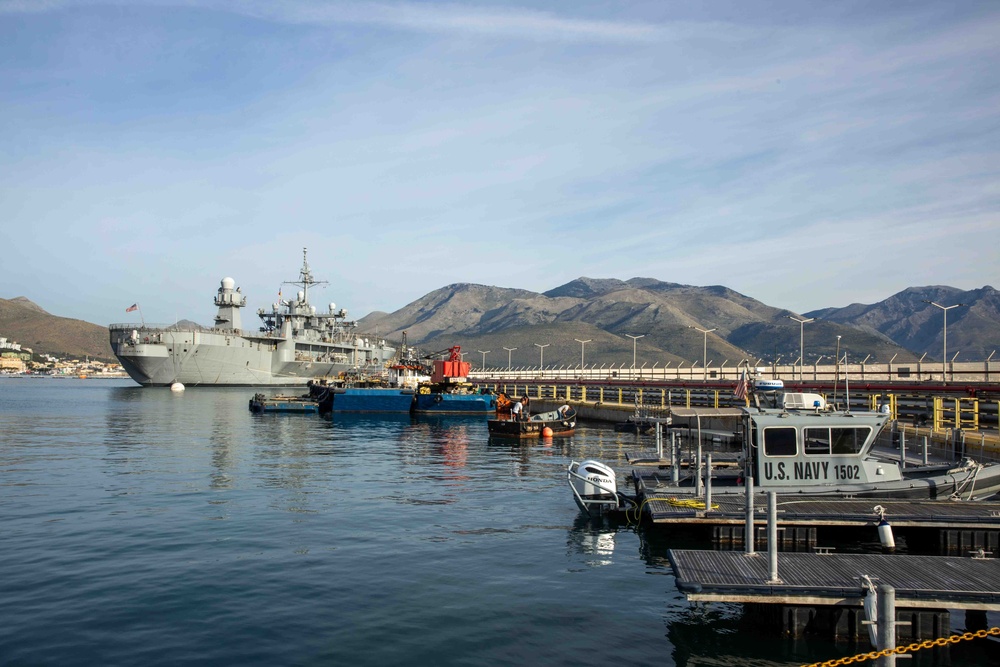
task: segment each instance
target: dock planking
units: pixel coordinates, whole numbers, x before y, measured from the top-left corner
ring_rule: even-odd
[[[778,582],[769,582],[769,560],[766,553],[751,555],[728,551],[669,550],[668,557],[673,568],[678,589],[692,602],[723,602],[810,605],[861,605],[866,591],[862,586],[861,577],[866,574],[878,584],[889,584],[896,589],[896,607],[1000,611],[1000,561],[992,559],[926,556],[863,554],[819,554],[783,553],[778,556]]]
[[[1000,529],[1000,502],[956,502],[941,500],[906,500],[819,498],[792,498],[778,495],[778,523],[783,526],[870,526],[878,521],[874,509],[878,505],[884,509],[886,517],[894,527]],[[743,525],[746,515],[744,494],[716,494],[712,496],[712,510],[706,510],[670,504],[670,494],[642,494],[643,511],[655,523],[664,524]],[[767,516],[767,494],[754,494],[755,524],[765,524]]]

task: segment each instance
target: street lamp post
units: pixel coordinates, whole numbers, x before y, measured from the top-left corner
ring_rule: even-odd
[[[835,370],[834,401],[834,406],[836,409],[837,392],[839,381],[839,370],[841,357],[840,353],[841,335],[837,335],[837,342],[835,366]]]
[[[799,381],[803,381],[804,346],[804,324],[806,323],[813,322],[815,318],[806,318],[802,319],[791,316],[786,316],[787,318],[800,323],[800,346],[799,369]]]
[[[484,371],[486,367],[485,364],[485,355],[492,351],[488,351],[476,350],[483,355],[482,358],[482,367]]]
[[[625,334],[625,336],[631,338],[633,341],[633,355],[632,370],[634,370],[636,361],[636,341],[646,335],[640,335],[636,336],[628,334]]]
[[[510,348],[504,347],[503,349],[507,351],[508,351],[508,372],[512,371],[511,370],[511,353],[517,349],[516,347]]]
[[[592,341],[592,339],[583,340],[579,339],[573,339],[581,344],[581,375],[584,368],[584,356],[585,344]]]
[[[544,348],[549,346],[551,344],[537,344],[533,344],[540,349],[540,370],[544,370],[544,365],[543,361],[544,355]]]
[[[968,304],[960,303],[945,307],[935,302],[928,300],[924,300],[922,301],[942,310],[944,318],[943,323],[943,343],[942,366],[942,381],[947,382],[946,368],[947,362],[947,312],[948,310],[962,306],[966,306]]]
[[[707,361],[707,337],[708,333],[713,332],[718,329],[714,328],[710,329],[702,329],[698,327],[692,326],[688,328],[691,328],[703,333],[704,337],[703,342],[703,360],[704,372],[703,381],[707,382],[707,370],[708,366]]]

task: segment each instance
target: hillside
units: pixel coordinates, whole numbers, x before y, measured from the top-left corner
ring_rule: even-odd
[[[948,310],[948,357],[958,354],[959,360],[974,360],[985,359],[1000,346],[1000,292],[988,285],[978,289],[965,291],[945,286],[911,287],[875,304],[852,304],[843,308],[827,308],[808,314],[828,322],[844,324],[860,330],[882,335],[896,343],[919,354],[927,353],[928,358],[940,360],[942,352],[944,324],[944,310],[926,302],[932,301],[946,307],[958,304],[965,304]]]
[[[409,343],[427,352],[461,344],[469,360],[482,364],[482,351],[488,351],[487,365],[506,366],[509,347],[512,366],[576,366],[584,354],[586,365],[630,366],[634,353],[636,366],[736,364],[745,358],[791,363],[799,359],[800,325],[790,317],[816,318],[802,327],[807,365],[821,356],[832,360],[838,347],[853,360],[868,358],[869,362],[910,361],[926,353],[927,359],[941,359],[943,313],[924,301],[964,305],[948,312],[948,351],[962,360],[984,359],[1000,346],[1000,293],[989,286],[967,292],[946,286],[912,287],[875,304],[854,304],[841,308],[823,308],[801,315],[771,306],[722,286],[691,286],[645,278],[624,280],[579,278],[545,292],[462,283],[442,287],[393,312],[374,312],[359,321],[360,331],[375,332],[399,342],[405,330]],[[38,352],[113,359],[105,327],[52,315],[24,297],[0,301],[0,334]]]
[[[31,349],[36,353],[42,353],[75,357],[88,357],[105,361],[114,361],[115,357],[110,346],[108,328],[78,320],[60,317],[51,314],[24,297],[18,297],[10,300],[0,299],[0,335]]]
[[[406,330],[409,343],[431,351],[459,344],[482,363],[481,350],[489,350],[488,365],[505,365],[508,347],[513,366],[578,365],[583,351],[587,365],[631,365],[634,350],[636,365],[727,363],[734,365],[746,357],[773,359],[780,355],[789,362],[799,357],[799,325],[787,318],[792,312],[774,308],[722,286],[701,287],[668,283],[648,278],[594,280],[583,277],[543,293],[467,284],[454,284],[435,291],[393,313],[375,313],[361,320],[363,330],[377,328],[382,334],[398,340]],[[895,354],[899,361],[915,357],[878,331],[863,331],[835,322],[823,322],[806,329],[806,363],[821,355],[834,356],[839,334],[844,348],[887,360]]]

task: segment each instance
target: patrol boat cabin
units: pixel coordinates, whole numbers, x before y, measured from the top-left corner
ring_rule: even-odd
[[[831,410],[822,396],[808,393],[788,393],[783,396],[780,408],[746,408],[743,421],[744,462],[753,465],[746,473],[752,475],[758,490],[823,496],[978,500],[988,498],[1000,491],[1000,465],[978,463],[968,458],[963,461],[901,467],[898,453],[886,448],[883,452],[875,448],[877,439],[890,420],[890,415],[880,412],[852,412],[848,410]]]
[[[754,478],[760,490],[790,491],[814,491],[813,486],[832,484],[836,486],[893,482],[903,479],[898,464],[872,457],[871,452],[877,438],[887,424],[889,416],[882,413],[829,412],[824,398],[817,394],[785,394],[782,408],[747,409],[744,421],[744,442],[749,443],[748,451],[754,464]]]

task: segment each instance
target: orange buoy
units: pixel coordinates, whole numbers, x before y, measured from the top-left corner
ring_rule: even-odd
[[[543,437],[552,437],[553,435],[553,431],[550,427],[546,426],[547,427],[544,427],[541,433]]]

